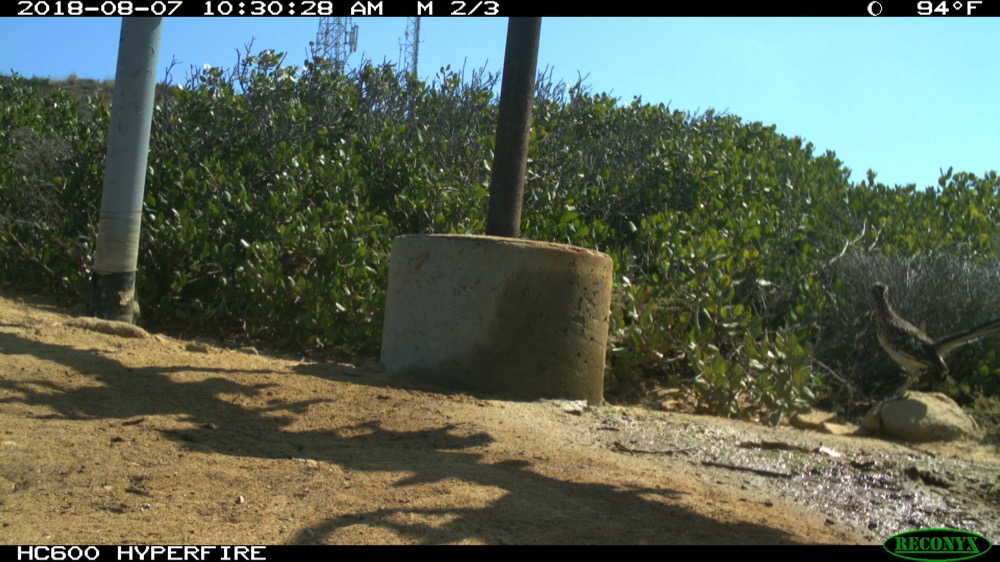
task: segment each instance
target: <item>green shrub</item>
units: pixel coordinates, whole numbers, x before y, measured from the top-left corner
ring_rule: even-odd
[[[997,277],[998,176],[947,172],[935,187],[884,186],[873,176],[855,186],[834,153],[815,154],[810,143],[778,134],[772,127],[713,112],[693,115],[636,100],[625,104],[582,85],[553,84],[544,73],[538,81],[521,227],[525,237],[596,248],[613,256],[616,271],[606,394],[613,400],[634,400],[655,385],[688,387],[702,411],[775,423],[814,399],[854,399],[882,388],[869,382],[893,376],[871,333],[866,288],[875,278],[896,285],[920,277],[928,294],[973,276],[980,295]],[[429,84],[385,66],[364,65],[343,75],[319,57],[298,66],[285,65],[281,54],[265,51],[243,57],[234,69],[194,69],[183,87],[158,87],[149,159],[139,263],[138,291],[146,325],[329,355],[372,355],[379,350],[391,239],[402,233],[481,233],[485,217],[496,117],[496,75],[443,68]],[[45,291],[68,301],[85,299],[99,208],[109,114],[106,97],[74,97],[50,83],[14,76],[0,78],[0,278],[5,284]],[[996,392],[997,359],[988,353],[958,361],[966,387]],[[940,256],[938,265],[896,270],[912,256]],[[952,325],[933,315],[918,315],[945,332]],[[980,302],[986,313],[1000,311],[993,299]]]

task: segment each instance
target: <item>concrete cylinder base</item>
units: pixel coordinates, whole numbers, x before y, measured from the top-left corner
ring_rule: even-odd
[[[382,362],[388,371],[434,382],[452,388],[492,393],[527,399],[550,398],[585,399],[594,404],[602,402],[605,352],[607,341],[613,267],[611,257],[599,252],[565,245],[487,236],[417,235],[397,237],[393,242],[382,346]]]

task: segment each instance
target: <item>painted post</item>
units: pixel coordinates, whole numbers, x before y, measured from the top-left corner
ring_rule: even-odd
[[[537,60],[541,21],[540,17],[520,18],[509,18],[495,145],[495,153],[489,193],[488,213],[485,228],[487,235],[516,238],[520,236],[519,226],[521,214]]]
[[[133,323],[138,320],[139,309],[135,288],[142,206],[156,81],[156,75],[162,18],[124,17],[122,21],[101,208],[91,285],[89,313],[96,317]]]

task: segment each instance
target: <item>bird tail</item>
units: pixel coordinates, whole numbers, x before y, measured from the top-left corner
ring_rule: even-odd
[[[1000,318],[995,320],[985,323],[964,331],[949,335],[935,342],[934,346],[939,355],[943,356],[955,348],[995,333],[1000,332]]]

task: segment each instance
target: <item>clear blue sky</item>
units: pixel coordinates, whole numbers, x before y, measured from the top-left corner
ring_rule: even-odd
[[[595,93],[605,91],[627,103],[637,94],[645,101],[685,111],[715,109],[776,126],[781,133],[811,141],[819,151],[832,149],[860,181],[870,167],[885,184],[935,185],[941,168],[980,174],[1000,168],[1000,19],[972,18],[703,19],[687,18],[548,18],[543,20],[538,67],[552,67],[554,79],[572,83],[582,74]],[[0,18],[0,74],[16,71],[24,76],[114,78],[120,22],[118,18]],[[166,18],[162,30],[159,78],[172,58],[180,62],[173,72],[175,81],[182,81],[191,65],[233,66],[237,50],[253,39],[255,52],[267,48],[287,53],[286,63],[301,64],[317,31],[319,18]],[[422,18],[419,73],[429,79],[443,66],[498,69],[502,66],[506,19]],[[359,27],[359,48],[347,63],[354,66],[362,59],[396,62],[406,22],[404,18],[354,18]]]

